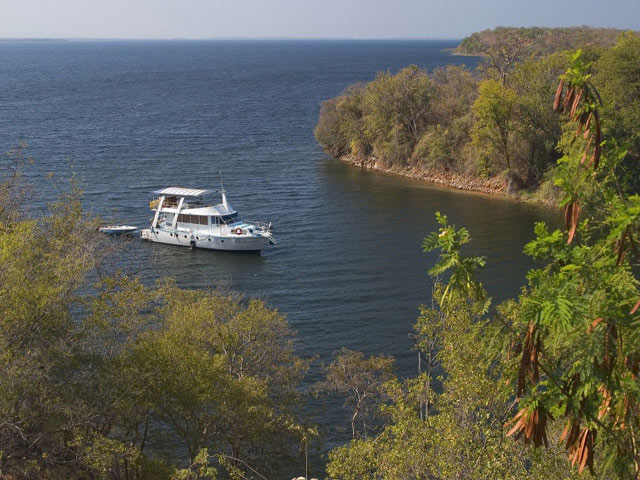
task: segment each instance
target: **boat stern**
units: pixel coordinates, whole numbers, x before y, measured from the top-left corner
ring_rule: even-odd
[[[140,238],[144,240],[153,240],[153,236],[151,230],[152,229],[142,229],[140,233]]]

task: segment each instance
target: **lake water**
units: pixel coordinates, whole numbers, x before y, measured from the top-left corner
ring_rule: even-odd
[[[36,162],[28,173],[38,192],[36,206],[52,198],[58,182],[46,178],[51,171],[60,179],[75,171],[82,181],[87,209],[112,221],[148,226],[150,192],[163,186],[217,187],[221,170],[230,202],[245,218],[273,222],[278,244],[256,255],[201,251],[131,240],[122,261],[132,270],[146,264],[145,276],[171,275],[185,288],[225,287],[249,296],[258,296],[286,315],[297,336],[298,352],[329,362],[333,352],[344,346],[371,354],[383,353],[395,356],[399,375],[411,375],[417,369],[409,335],[421,303],[429,302],[431,289],[427,273],[436,255],[421,253],[421,241],[435,226],[434,211],[446,213],[455,224],[467,226],[473,239],[469,251],[487,256],[484,284],[496,300],[517,294],[532,263],[521,254],[523,246],[532,236],[533,222],[543,219],[558,225],[557,214],[541,208],[437,187],[424,183],[358,169],[327,158],[312,136],[321,101],[336,95],[351,83],[370,81],[379,70],[396,71],[412,63],[430,69],[450,63],[475,66],[476,58],[451,56],[444,49],[456,46],[452,41],[262,41],[72,42],[0,42],[0,147],[5,151],[24,141]],[[333,401],[317,419],[327,430],[328,446],[344,440],[346,419]]]

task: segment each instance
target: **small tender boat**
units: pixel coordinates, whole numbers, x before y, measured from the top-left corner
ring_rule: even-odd
[[[127,235],[132,233],[136,231],[137,227],[133,226],[123,225],[111,225],[109,226],[100,227],[98,230],[103,233],[110,235]]]
[[[141,238],[150,241],[194,248],[202,248],[218,250],[245,251],[259,251],[267,245],[276,243],[273,237],[271,225],[259,222],[241,220],[238,214],[228,203],[224,189],[219,190],[223,201],[218,204],[202,203],[202,197],[215,192],[211,190],[204,190],[176,187],[169,187],[152,193],[156,196],[150,203],[151,210],[155,212],[150,228],[141,230]]]

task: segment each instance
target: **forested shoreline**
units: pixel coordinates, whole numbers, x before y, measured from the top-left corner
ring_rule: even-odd
[[[552,180],[554,167],[560,155],[556,147],[563,134],[561,123],[550,102],[554,94],[554,81],[567,68],[573,51],[581,47],[583,58],[591,62],[592,82],[603,94],[602,123],[606,132],[614,132],[624,140],[634,137],[635,108],[620,92],[619,85],[633,69],[638,41],[637,33],[581,27],[570,29],[535,29],[501,28],[472,35],[461,42],[458,52],[483,56],[483,60],[476,71],[450,66],[428,72],[412,64],[398,73],[380,72],[370,83],[351,85],[341,95],[323,102],[315,132],[317,140],[329,154],[360,166],[436,182],[457,188],[507,195],[552,204],[557,204],[558,191]],[[629,149],[627,165],[634,171],[640,149],[635,140]]]

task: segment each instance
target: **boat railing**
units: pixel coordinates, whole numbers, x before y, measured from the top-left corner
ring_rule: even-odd
[[[243,220],[248,224],[249,224],[253,225],[261,230],[266,233],[271,233],[273,229],[271,223],[268,223],[250,220]]]
[[[273,235],[273,228],[271,223],[259,222],[260,221],[245,220],[246,223],[251,224],[260,229],[263,235],[270,239],[273,245],[277,243]]]

